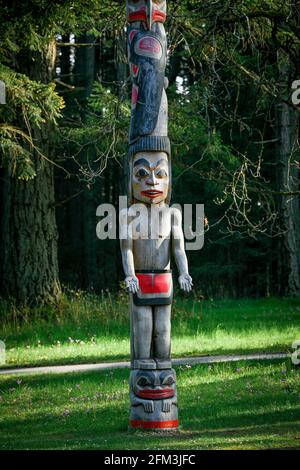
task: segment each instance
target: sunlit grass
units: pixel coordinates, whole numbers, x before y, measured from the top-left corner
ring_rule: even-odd
[[[132,433],[127,432],[129,398],[128,393],[129,370],[118,370],[95,373],[77,373],[62,375],[0,377],[0,449],[148,449],[152,450],[169,449],[257,449],[280,448],[300,448],[300,368],[294,367],[287,361],[270,363],[243,363],[176,367],[179,401],[180,432],[176,434]]]
[[[22,311],[23,318],[21,322],[16,320],[16,314],[10,305],[0,304],[2,322],[0,328],[0,337],[6,344],[7,351],[5,367],[56,364],[80,363],[123,360],[129,360],[130,349],[129,344],[129,309],[126,295],[122,294],[118,297],[89,295],[75,292],[71,297],[65,298],[60,307]],[[280,299],[201,301],[196,296],[192,299],[176,299],[173,306],[172,323],[172,357],[212,354],[259,352],[291,352],[291,345],[295,340],[300,339],[300,299]]]

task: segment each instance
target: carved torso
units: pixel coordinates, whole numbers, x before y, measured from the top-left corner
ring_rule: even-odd
[[[148,227],[147,234],[149,239],[133,239],[133,252],[135,263],[136,270],[166,269],[170,269],[171,243],[171,224],[170,209],[166,206],[157,208],[145,205],[147,212],[147,219],[141,217],[143,227]]]

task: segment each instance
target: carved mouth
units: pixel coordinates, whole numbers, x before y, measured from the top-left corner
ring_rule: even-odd
[[[154,190],[146,190],[148,191],[143,191],[140,193],[144,196],[151,198],[156,198],[158,196],[163,194],[163,192],[162,191]]]
[[[159,399],[170,398],[174,396],[174,390],[172,389],[145,389],[137,392],[137,396],[148,399]]]

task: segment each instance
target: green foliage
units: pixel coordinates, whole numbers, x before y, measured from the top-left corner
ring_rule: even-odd
[[[236,155],[233,154],[229,146],[225,145],[220,134],[215,129],[211,133],[204,116],[203,110],[205,106],[205,90],[198,82],[194,85],[190,86],[187,94],[182,96],[174,93],[174,89],[169,93],[170,105],[170,136],[171,140],[174,145],[174,155],[183,156],[187,154],[193,154],[194,164],[201,154],[205,154],[205,160],[209,160],[210,164],[216,162],[223,167],[226,167],[231,170],[237,167],[239,161]]]
[[[71,140],[76,141],[80,146],[92,141],[96,142],[98,153],[102,153],[103,149],[111,148],[114,149],[116,148],[124,150],[124,143],[126,143],[130,119],[130,106],[129,102],[121,102],[111,89],[103,86],[101,83],[95,81],[91,95],[88,100],[86,110],[87,110],[84,122],[79,124],[79,126],[70,128],[65,128],[64,132],[66,137]]]
[[[39,128],[42,124],[49,123],[56,125],[65,101],[55,92],[55,83],[45,84],[39,83],[22,74],[16,73],[13,69],[18,62],[16,56],[28,51],[39,52],[42,58],[46,53],[47,47],[54,40],[56,35],[72,31],[76,35],[85,32],[101,34],[109,12],[111,21],[116,24],[124,23],[125,17],[119,9],[118,2],[112,2],[96,0],[88,1],[40,1],[32,0],[6,3],[1,4],[0,45],[0,78],[5,82],[7,93],[7,106],[0,106],[0,131],[1,165],[11,164],[13,175],[21,179],[29,180],[35,176],[33,153],[43,156],[35,142],[31,131],[33,126]],[[115,14],[111,15],[113,9]]]
[[[130,334],[128,296],[123,290],[117,295],[108,294],[99,296],[79,291],[70,291],[62,297],[59,306],[38,307],[34,309],[17,307],[12,303],[0,301],[0,315],[2,319],[0,330],[0,338],[6,343],[7,361],[5,367],[81,363],[120,360],[128,360],[130,348],[129,343]],[[222,301],[211,299],[201,300],[201,295],[194,293],[194,299],[180,298],[177,292],[172,310],[172,356],[177,357],[207,354],[232,354],[263,351],[282,352],[289,351],[295,338],[300,337],[299,311],[300,303],[297,299],[279,299],[273,298],[256,300]],[[215,277],[216,266],[212,266],[211,274],[207,268],[201,272],[201,276]],[[219,274],[226,276],[225,265]]]
[[[18,178],[18,179],[29,180],[35,177],[36,173],[34,167],[33,168],[32,155],[24,147],[17,142],[15,137],[17,130],[12,127],[11,132],[1,129],[2,126],[0,126],[0,147],[3,157],[2,159],[3,165],[11,165],[12,175]],[[1,133],[3,137],[6,134],[10,135],[10,138],[1,137]],[[24,138],[26,139],[26,134],[23,134]]]
[[[34,169],[33,150],[42,155],[36,145],[32,136],[32,127],[39,128],[46,123],[50,123],[57,124],[57,120],[61,115],[61,111],[64,106],[64,100],[55,92],[55,83],[44,84],[29,79],[26,75],[17,73],[7,67],[0,64],[0,77],[4,82],[6,86],[6,105],[0,106],[0,136],[1,164],[10,166],[13,175],[20,179],[28,180],[33,178],[36,174]],[[16,123],[22,124],[23,120],[26,131],[16,126]]]
[[[0,115],[1,121],[15,121],[21,115],[28,124],[39,128],[43,123],[50,122],[57,125],[57,120],[61,115],[61,111],[64,107],[64,103],[63,98],[59,96],[55,90],[55,83],[44,84],[30,79],[26,75],[14,72],[13,70],[0,64],[0,76],[6,85],[7,99],[7,105],[0,107]]]
[[[128,146],[128,132],[130,120],[130,105],[129,101],[121,101],[112,88],[104,87],[100,82],[95,82],[90,97],[84,105],[84,117],[78,115],[75,119],[75,123],[70,126],[68,122],[61,129],[61,145],[63,149],[68,145],[68,153],[72,155],[79,155],[79,157],[73,157],[77,164],[79,171],[89,183],[95,183],[97,179],[107,167],[109,161],[122,161],[127,154]],[[84,159],[80,157],[84,153]]]
[[[125,23],[125,5],[120,9],[120,3],[116,0],[62,0],[64,1],[48,0],[22,0],[17,2],[7,2],[6,6],[1,6],[0,44],[2,44],[0,51],[0,61],[10,61],[10,55],[12,51],[16,52],[27,48],[34,51],[43,52],[48,43],[58,34],[63,34],[71,32],[78,34],[85,32],[92,33],[98,35],[102,33],[104,29],[108,28],[112,31]]]

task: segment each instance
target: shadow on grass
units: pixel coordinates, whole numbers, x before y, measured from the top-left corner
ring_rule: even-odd
[[[20,391],[20,404],[12,403],[3,404],[14,415],[2,421],[2,448],[58,448],[137,449],[167,449],[228,448],[232,447],[261,448],[280,447],[300,448],[300,403],[293,386],[281,382],[281,374],[280,367],[273,365],[266,368],[262,365],[250,367],[241,375],[235,371],[237,367],[241,368],[245,365],[240,363],[233,366],[223,365],[208,373],[208,366],[197,366],[191,370],[178,369],[179,416],[182,428],[181,432],[162,435],[138,432],[133,434],[127,432],[128,409],[129,405],[128,386],[129,370],[96,373],[72,374],[61,376],[42,376],[26,377],[25,385],[36,391],[32,398],[32,415],[16,417],[17,406],[22,406]],[[16,382],[15,378],[2,379],[1,392],[5,394]],[[75,403],[70,401],[69,389],[74,389],[78,399]],[[104,394],[94,401],[93,396],[98,390]],[[76,385],[80,385],[81,391],[76,392]],[[70,410],[69,415],[64,415],[66,408]],[[231,373],[230,377],[225,377],[224,373]]]

